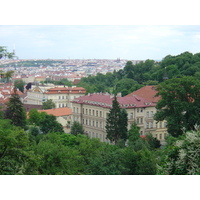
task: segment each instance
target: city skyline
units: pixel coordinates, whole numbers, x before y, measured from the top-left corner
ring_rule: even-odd
[[[9,52],[13,51],[14,48],[17,56],[21,59],[114,59],[118,58],[130,60],[147,60],[145,59],[161,60],[168,55],[177,55],[186,51],[188,51],[194,54],[200,52],[200,25],[127,25],[0,25],[0,46],[6,46]]]

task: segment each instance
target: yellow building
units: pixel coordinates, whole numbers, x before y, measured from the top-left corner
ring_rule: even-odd
[[[97,94],[90,94],[77,98],[72,101],[73,120],[78,122],[82,124],[85,131],[90,137],[100,138],[101,141],[106,141],[106,119],[109,112],[112,107],[112,103],[114,96],[107,93],[105,94],[99,93]],[[126,109],[128,116],[128,128],[130,129],[131,124],[135,121],[140,128],[140,134],[145,135],[148,133],[152,133],[152,135],[158,139],[163,143],[166,131],[166,123],[162,122],[162,126],[158,126],[153,118],[156,111],[155,104],[145,99],[135,95],[131,96],[122,97],[118,95],[117,100],[122,108]]]
[[[47,88],[39,86],[37,86],[27,91],[26,105],[27,104],[31,104],[42,105],[42,103],[49,99],[53,99],[51,100],[56,104],[56,108],[67,107],[71,108],[72,106],[71,101],[78,97],[83,96],[86,92],[86,90],[84,88],[80,87],[69,87],[65,86],[50,88],[47,87]]]

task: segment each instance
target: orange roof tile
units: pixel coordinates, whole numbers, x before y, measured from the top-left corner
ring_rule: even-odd
[[[62,107],[64,108],[59,108],[44,110],[38,110],[38,112],[45,112],[50,115],[51,114],[57,117],[60,116],[72,115],[72,109],[71,109],[67,107]]]

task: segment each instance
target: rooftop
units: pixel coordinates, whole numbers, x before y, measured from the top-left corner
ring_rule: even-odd
[[[51,114],[57,117],[62,116],[72,115],[72,109],[71,109],[67,107],[62,107],[64,108],[59,108],[44,110],[39,110],[39,112],[46,112],[49,116]]]
[[[127,95],[126,97],[130,97],[136,95],[146,99],[151,102],[156,103],[162,98],[158,96],[159,97],[155,97],[156,93],[157,95],[156,86],[154,85],[150,85],[152,86],[145,86]]]
[[[98,94],[93,93],[95,94],[89,94],[85,96],[80,97],[73,100],[72,103],[85,104],[97,106],[102,107],[112,108],[112,102],[114,98],[114,95],[111,95],[107,93],[106,94],[102,93],[96,93]],[[117,101],[118,101],[122,108],[126,108],[141,107],[148,107],[155,106],[155,104],[145,99],[138,96],[128,96],[124,97],[117,97]]]

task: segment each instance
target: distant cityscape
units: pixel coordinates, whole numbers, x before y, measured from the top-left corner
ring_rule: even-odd
[[[82,77],[86,77],[90,75],[94,76],[98,73],[106,74],[108,72],[113,72],[114,70],[118,71],[124,68],[128,60],[118,58],[114,60],[108,59],[63,59],[49,60],[53,63],[48,65],[46,64],[40,64],[39,61],[46,61],[46,59],[42,60],[27,59],[5,60],[0,60],[0,70],[7,71],[11,71],[11,70],[15,71],[13,78],[13,80],[17,79],[21,79],[27,83],[37,81],[43,81],[47,79],[52,80],[58,81],[64,78],[66,78],[70,81],[80,80]],[[131,60],[133,64],[136,64],[143,60]],[[30,61],[33,63],[32,66],[26,66],[26,62]]]

